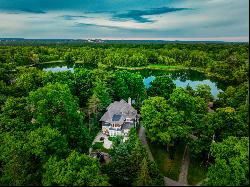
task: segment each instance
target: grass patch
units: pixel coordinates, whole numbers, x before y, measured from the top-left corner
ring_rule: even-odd
[[[154,158],[160,170],[163,175],[172,179],[178,181],[180,172],[185,145],[181,144],[175,146],[175,149],[176,150],[167,152],[166,148],[160,145],[154,143],[150,143],[150,141],[148,141],[149,145],[150,148]]]
[[[196,185],[197,184],[202,180],[206,178],[207,171],[207,167],[203,166],[205,165],[200,163],[203,162],[199,159],[190,156],[190,161],[188,171],[188,177],[187,175],[188,184],[192,185]]]
[[[92,148],[96,150],[103,148],[103,144],[105,143],[102,142],[96,142],[96,143],[92,145]]]
[[[40,62],[40,64],[47,64],[58,63],[62,63],[66,61],[63,60],[57,60],[53,61],[49,61],[45,62]]]
[[[109,153],[107,152],[110,151],[103,146],[104,142],[97,142],[91,146],[93,149],[93,151],[97,151]]]
[[[135,70],[139,70],[152,69],[156,69],[163,70],[168,69],[166,70],[171,70],[175,69],[173,70],[182,69],[187,69],[186,67],[178,65],[179,66],[171,66],[165,65],[155,64],[151,64],[151,65],[136,67],[128,67],[116,66],[116,68],[120,69]]]
[[[167,69],[176,69],[185,68],[182,66],[169,66],[165,65],[151,64],[153,65],[148,65],[147,68],[152,68]]]

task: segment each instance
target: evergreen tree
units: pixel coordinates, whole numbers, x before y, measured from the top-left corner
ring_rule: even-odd
[[[140,166],[140,171],[139,169],[137,177],[134,183],[133,184],[133,185],[138,186],[148,186],[152,185],[152,180],[149,174],[148,165],[147,167],[147,162],[146,158],[144,158],[141,163]]]

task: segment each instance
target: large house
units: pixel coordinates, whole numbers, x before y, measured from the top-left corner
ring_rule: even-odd
[[[136,125],[139,121],[139,114],[137,114],[137,110],[134,109],[131,105],[131,98],[128,98],[128,103],[124,100],[116,101],[112,103],[106,108],[107,110],[100,120],[102,125],[102,130],[103,134],[105,134],[111,136],[121,135],[127,137],[129,132],[131,128],[136,127]]]

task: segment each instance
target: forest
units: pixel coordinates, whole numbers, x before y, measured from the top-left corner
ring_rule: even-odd
[[[94,138],[101,128],[99,120],[110,103],[122,99],[127,100],[130,96],[134,102],[133,105],[141,115],[141,123],[145,128],[147,138],[150,142],[163,146],[168,152],[181,143],[188,144],[193,160],[200,160],[208,170],[205,178],[200,184],[209,186],[226,185],[234,186],[249,185],[249,43],[199,43],[135,44],[131,43],[101,44],[34,44],[30,43],[26,44],[1,45],[0,44],[0,185],[43,185],[47,186],[54,185],[108,186],[112,185],[141,186],[151,185],[164,186],[163,176],[156,162],[150,160],[147,153],[138,136],[138,129],[130,130],[129,141],[123,142],[119,136],[112,140],[113,146],[108,152],[112,158],[109,163],[103,163],[99,160],[90,156],[88,152]],[[143,83],[143,76],[138,71],[129,71],[125,68],[145,68],[152,65],[177,69],[187,68],[200,71],[225,83],[226,89],[221,92],[216,100],[212,95],[210,87],[205,84],[199,85],[196,90],[189,86],[183,88],[177,87],[169,76],[160,76],[150,83],[150,88],[146,89]],[[54,62],[69,65],[74,65],[74,72],[68,71],[55,72],[43,71],[42,66]],[[208,112],[208,105],[213,101],[213,112]]]

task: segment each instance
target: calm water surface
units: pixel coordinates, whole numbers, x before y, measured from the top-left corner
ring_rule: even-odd
[[[212,95],[217,98],[218,93],[223,91],[217,87],[216,83],[211,81],[211,80],[208,79],[200,81],[194,81],[190,80],[182,81],[179,79],[174,79],[174,80],[172,79],[176,86],[177,87],[183,87],[183,88],[187,86],[188,85],[192,87],[193,89],[197,89],[195,88],[200,84],[206,84],[210,86]],[[144,82],[145,87],[148,88],[151,86],[150,83],[151,82],[157,77],[153,76],[150,76],[145,78],[144,78],[143,82]]]
[[[219,92],[223,92],[223,89],[224,91],[226,85],[219,81],[215,79],[209,78],[206,77],[205,74],[192,70],[183,70],[169,71],[169,72],[165,70],[130,70],[130,72],[138,72],[144,77],[143,81],[146,88],[148,88],[152,85],[150,84],[156,77],[157,76],[169,76],[173,81],[176,85],[176,87],[183,87],[183,88],[189,85],[194,89],[196,89],[197,85],[201,84],[205,84],[210,86],[212,95],[213,95],[216,100],[217,97]],[[45,71],[49,71],[56,72],[69,70],[74,73],[74,67],[84,67],[84,66],[77,64],[67,64],[67,65],[60,62],[61,63],[45,64],[41,64],[39,67]]]
[[[73,74],[74,70],[74,67],[71,67],[63,66],[61,67],[53,67],[43,68],[43,70],[48,72],[49,71],[55,72],[64,71],[70,70]]]
[[[188,85],[192,87],[194,89],[196,89],[199,84],[205,84],[209,86],[210,86],[212,95],[213,95],[215,99],[217,98],[218,94],[224,90],[225,86],[224,84],[217,80],[206,77],[205,74],[192,70],[182,70],[170,71],[168,72],[164,70],[135,70],[140,72],[140,74],[144,77],[143,81],[146,88],[148,88],[152,85],[150,83],[158,76],[168,76],[172,79],[176,86],[176,87],[180,87],[184,88]]]

